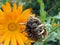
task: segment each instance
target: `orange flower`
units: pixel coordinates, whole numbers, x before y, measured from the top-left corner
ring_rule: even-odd
[[[31,9],[27,9],[23,11],[23,5],[21,3],[17,8],[16,3],[14,3],[12,8],[9,3],[10,2],[6,2],[6,5],[2,4],[2,8],[3,10],[4,11],[0,10],[0,43],[5,42],[2,44],[7,45],[17,45],[17,43],[20,45],[24,45],[24,43],[28,43],[26,44],[31,45],[31,41],[29,40],[25,34],[25,33],[28,34],[26,32],[22,33],[23,29],[24,31],[26,27],[26,25],[24,25],[28,20],[31,14],[32,14]]]
[[[53,26],[58,26],[58,24],[54,23]]]

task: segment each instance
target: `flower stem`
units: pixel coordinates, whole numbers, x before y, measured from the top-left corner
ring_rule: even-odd
[[[55,31],[56,31],[56,28],[57,30],[60,26],[58,26],[53,29],[52,30],[52,31],[48,33],[48,35],[44,40],[43,42],[45,42],[48,38],[51,33]]]
[[[46,18],[46,11],[44,10],[45,6],[43,0],[36,0],[39,2],[40,6],[40,18],[43,24],[45,22]]]
[[[53,29],[52,30],[52,31],[48,33],[48,35],[55,31],[56,31],[56,28],[57,30],[60,26],[58,26]]]

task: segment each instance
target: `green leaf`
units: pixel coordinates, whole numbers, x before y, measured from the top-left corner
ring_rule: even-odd
[[[60,19],[60,13],[59,11],[58,15],[54,16],[54,18],[59,19]]]
[[[47,41],[51,41],[55,42],[56,41],[55,38],[57,38],[57,33],[56,32],[52,32],[52,33],[48,35],[48,37],[46,41],[49,42]]]
[[[57,37],[60,41],[60,30],[57,30]]]
[[[45,8],[43,0],[38,0],[38,1],[40,4],[40,16],[42,23],[44,23],[46,19],[46,13],[44,9]]]
[[[38,42],[38,41],[33,45],[44,45],[44,43],[42,42]]]

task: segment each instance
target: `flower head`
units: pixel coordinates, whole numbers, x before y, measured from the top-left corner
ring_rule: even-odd
[[[58,26],[58,24],[54,23],[53,26]]]
[[[17,45],[17,43],[20,45],[24,45],[24,43],[28,43],[26,44],[31,45],[30,42],[31,42],[27,37],[26,35],[28,34],[25,32],[21,32],[25,30],[26,26],[24,25],[28,20],[31,14],[32,14],[31,9],[27,9],[23,11],[23,5],[21,3],[17,8],[16,3],[14,3],[12,8],[9,3],[9,2],[6,2],[5,6],[3,3],[2,6],[3,12],[1,9],[0,12],[0,43],[2,43],[3,41],[4,45]]]

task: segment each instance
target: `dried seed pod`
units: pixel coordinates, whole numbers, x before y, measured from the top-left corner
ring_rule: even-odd
[[[31,17],[26,24],[27,29],[26,27],[26,29],[28,34],[28,37],[32,39],[33,40],[37,41],[39,39],[41,39],[39,38],[43,35],[45,38],[46,36],[46,30],[44,24],[42,24],[38,18],[33,16],[31,16]]]

